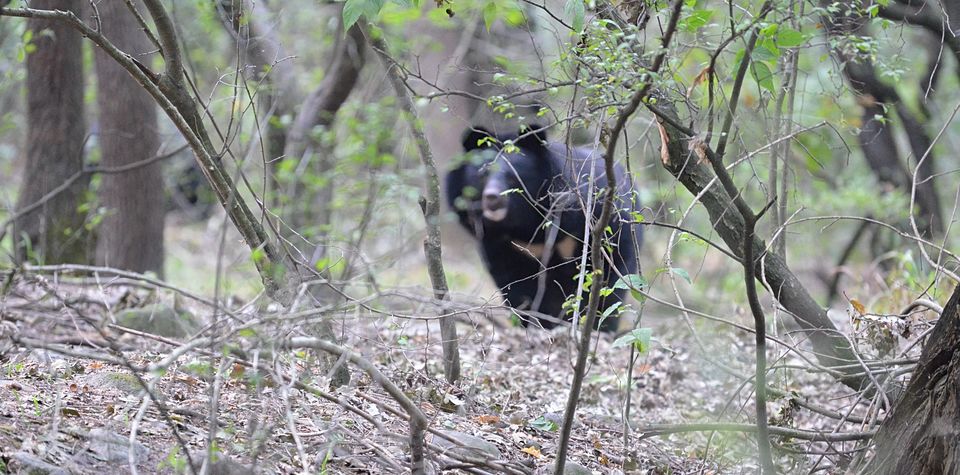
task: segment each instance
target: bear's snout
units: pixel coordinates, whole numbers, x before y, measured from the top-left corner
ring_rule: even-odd
[[[490,221],[498,222],[504,220],[507,215],[507,197],[494,188],[488,187],[483,192],[482,200],[483,216]]]

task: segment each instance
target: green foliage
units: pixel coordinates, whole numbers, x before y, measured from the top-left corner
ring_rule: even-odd
[[[25,61],[27,55],[36,51],[36,45],[33,41],[34,31],[28,29],[23,32],[17,54],[17,61],[21,63]]]
[[[344,25],[344,29],[349,29],[362,17],[371,22],[376,20],[381,13],[386,10],[387,5],[386,0],[345,0],[342,12],[342,18]],[[413,11],[419,12],[421,5],[421,0],[394,0],[391,2],[401,8],[392,10],[389,23],[394,24],[399,24],[419,17],[419,14],[412,14]],[[446,14],[452,16],[452,10],[447,9]],[[442,2],[437,4],[440,6]]]
[[[529,421],[529,426],[536,429],[543,431],[552,432],[556,432],[559,428],[558,424],[555,422],[542,416],[541,416]]]
[[[645,278],[639,274],[629,274],[624,276],[617,280],[612,289],[628,289],[631,293],[632,297],[639,302],[643,302],[646,298],[642,292],[648,291],[648,284]]]
[[[678,24],[678,28],[682,31],[693,33],[699,30],[708,24],[714,13],[714,10],[700,9],[695,9],[681,19]]]
[[[584,0],[566,0],[564,8],[565,14],[572,19],[572,25],[574,32],[578,34],[582,32],[584,28],[586,11],[585,8]]]
[[[612,113],[604,106],[617,102],[634,88],[642,87],[642,83],[635,80],[643,75],[646,64],[641,56],[628,46],[637,38],[637,32],[629,30],[625,31],[619,29],[606,20],[596,20],[586,27],[584,37],[575,54],[561,54],[560,61],[569,61],[567,68],[573,70],[580,70],[585,76],[581,78],[583,91],[588,106],[597,108],[598,112]],[[578,68],[576,64],[583,64],[585,68]]]
[[[483,18],[486,29],[489,31],[494,22],[497,18],[497,6],[496,2],[488,2],[486,6],[483,8],[482,13]]]
[[[343,7],[342,14],[344,25],[344,29],[349,29],[358,21],[361,16],[365,17],[368,21],[372,21],[377,18],[380,11],[384,7],[385,0],[346,0]]]
[[[692,280],[689,274],[685,269],[677,267],[664,267],[656,270],[656,274],[667,273],[679,277],[687,282],[687,283],[692,284]]]
[[[649,351],[652,337],[652,328],[638,328],[627,333],[616,339],[612,345],[612,348],[620,348],[632,345],[639,355],[644,355]]]
[[[511,310],[510,317],[509,315],[509,320],[512,326],[517,327],[521,327],[523,322],[523,318],[516,312]]]
[[[175,473],[185,473],[187,470],[188,463],[186,458],[180,454],[180,448],[178,445],[174,445],[163,461],[160,462],[157,467],[159,471],[165,471],[165,469],[169,469]]]
[[[813,184],[814,192],[804,196],[804,204],[815,210],[821,215],[854,215],[871,216],[885,222],[897,222],[906,218],[909,207],[909,198],[904,190],[891,190],[880,192],[880,187],[872,175],[865,173],[854,173],[841,176],[837,187],[820,181]]]

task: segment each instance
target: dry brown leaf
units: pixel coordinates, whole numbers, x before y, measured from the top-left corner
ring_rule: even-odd
[[[231,378],[235,379],[239,379],[243,377],[245,373],[245,366],[235,363],[232,368],[230,375]]]
[[[857,311],[859,315],[864,316],[867,312],[865,306],[856,299],[851,297],[850,302],[853,307],[855,311]]]
[[[200,380],[192,376],[186,375],[178,375],[173,378],[177,381],[185,384],[192,387],[196,387],[200,385]]]
[[[708,65],[696,76],[692,84],[688,89],[686,95],[688,99],[695,88],[702,83],[708,78],[712,71],[712,70]]]
[[[523,452],[534,457],[535,458],[542,458],[542,454],[538,448],[537,447],[529,446],[530,447],[525,447],[521,449],[521,452]]]
[[[474,418],[474,421],[480,424],[496,424],[500,422],[500,417],[496,415],[479,415]]]
[[[698,163],[704,164],[708,162],[706,150],[706,145],[701,137],[697,136],[698,137],[692,137],[689,141],[689,148],[698,158]]]
[[[658,118],[657,124],[661,140],[661,160],[664,165],[668,165],[670,161],[669,147],[668,146],[670,142],[669,137],[667,133],[660,120]]]

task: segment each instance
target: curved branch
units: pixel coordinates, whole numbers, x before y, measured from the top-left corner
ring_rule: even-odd
[[[159,0],[143,0],[144,3],[157,28],[157,39],[160,45],[161,53],[165,63],[165,74],[175,85],[182,86],[184,77],[183,62],[175,27],[169,15]]]
[[[22,8],[0,10],[0,16],[10,16],[28,18],[39,18],[64,22],[82,33],[127,71],[154,99],[188,142],[203,172],[231,220],[251,250],[263,255],[253,259],[266,290],[271,297],[285,305],[293,301],[292,284],[294,265],[283,256],[269,240],[265,230],[245,202],[237,195],[235,185],[223,166],[199,115],[196,101],[186,89],[183,83],[183,70],[173,68],[181,64],[179,59],[172,58],[173,53],[179,53],[173,33],[171,20],[158,0],[150,0],[145,2],[158,25],[167,25],[161,30],[160,41],[167,49],[167,74],[158,75],[123,51],[69,11]]]

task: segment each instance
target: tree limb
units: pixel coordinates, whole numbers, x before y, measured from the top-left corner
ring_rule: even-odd
[[[418,116],[400,68],[396,66],[382,37],[372,35],[367,31],[363,31],[364,36],[380,58],[387,72],[388,78],[396,94],[400,108],[406,114],[419,156],[421,162],[425,170],[425,192],[420,199],[421,209],[426,222],[427,236],[423,243],[429,275],[435,298],[442,301],[449,300],[449,291],[442,259],[441,236],[439,225],[440,209],[440,181],[433,155],[424,133],[422,123]],[[440,318],[441,335],[443,351],[445,376],[448,382],[453,383],[460,378],[460,362],[457,331],[454,318],[448,316]]]

